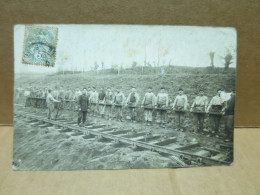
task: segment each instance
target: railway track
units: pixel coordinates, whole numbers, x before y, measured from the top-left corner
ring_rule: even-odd
[[[171,159],[178,164],[179,167],[192,166],[200,166],[207,165],[205,166],[220,165],[230,165],[232,161],[233,150],[227,146],[222,145],[221,150],[218,150],[201,146],[201,144],[197,142],[191,143],[185,145],[181,145],[177,144],[177,137],[169,137],[165,138],[158,134],[154,134],[141,131],[142,132],[138,132],[127,129],[119,129],[116,127],[109,127],[104,124],[99,124],[89,123],[84,127],[79,127],[76,122],[65,120],[67,119],[50,120],[45,117],[22,111],[15,111],[15,120],[19,119],[24,120],[28,120],[27,122],[33,125],[44,128],[53,126],[61,132],[59,133],[67,133],[71,136],[83,136],[84,139],[96,139],[102,142],[102,139],[108,140],[112,144],[117,144],[122,143],[130,145],[134,148],[138,148],[142,150],[148,150],[159,153]]]

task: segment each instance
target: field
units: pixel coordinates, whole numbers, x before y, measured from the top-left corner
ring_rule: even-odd
[[[182,88],[188,97],[189,102],[193,102],[192,101],[199,89],[204,89],[206,95],[210,98],[215,95],[218,88],[220,88],[226,92],[235,91],[236,74],[235,69],[230,69],[226,72],[221,68],[212,69],[208,68],[198,68],[170,67],[169,71],[166,70],[164,75],[154,71],[150,73],[145,72],[141,75],[141,68],[134,70],[132,69],[121,71],[119,75],[115,72],[111,71],[101,71],[98,73],[94,71],[84,72],[85,73],[78,72],[73,74],[69,73],[61,74],[63,73],[49,75],[37,74],[16,74],[15,87],[21,87],[23,88],[33,86],[40,88],[46,87],[51,88],[62,86],[66,89],[69,88],[73,90],[77,88],[90,87],[95,86],[99,92],[101,86],[104,88],[111,87],[113,91],[119,86],[125,95],[129,94],[132,86],[135,86],[141,98],[143,97],[148,87],[152,87],[155,94],[157,94],[161,87],[165,87],[171,101],[173,101],[178,89]]]
[[[22,117],[14,119],[15,123],[14,144],[14,168],[22,170],[41,170],[48,169],[53,170],[76,169],[113,169],[132,168],[177,167],[175,163],[167,158],[155,152],[149,151],[141,151],[135,150],[129,146],[125,146],[111,147],[111,145],[102,143],[97,140],[89,141],[80,136],[71,136],[65,133],[60,133],[54,128],[41,128],[36,125],[27,122]],[[194,97],[199,89],[203,88],[206,95],[210,98],[215,95],[217,89],[221,88],[227,92],[235,90],[235,69],[231,69],[226,72],[223,69],[191,68],[186,69],[175,67],[170,71],[166,71],[166,74],[162,75],[155,71],[149,74],[145,71],[141,74],[137,71],[130,70],[121,71],[119,75],[115,72],[96,72],[92,71],[88,72],[71,74],[67,73],[54,74],[50,75],[16,75],[15,82],[15,87],[24,87],[34,86],[39,88],[61,86],[72,89],[93,86],[97,87],[98,92],[100,87],[111,87],[113,90],[120,86],[125,95],[129,93],[132,86],[135,86],[142,99],[148,87],[152,85],[155,95],[162,86],[166,87],[171,103],[177,94],[178,87],[183,88],[185,93],[188,97],[190,105]],[[123,122],[111,121],[107,121],[98,117],[88,117],[88,120],[98,124],[105,123],[109,126],[115,126],[121,129],[131,129],[135,131],[143,131],[156,133],[166,137],[176,136],[179,144],[192,142],[196,140],[206,147],[215,148],[217,143],[223,143],[223,139],[219,138],[209,138],[204,135],[193,134],[189,131],[193,128],[191,114],[187,113],[184,124],[188,132],[179,132],[175,131],[176,122],[171,118],[175,116],[172,112],[165,129],[155,124],[149,128],[141,123],[143,117],[141,109],[138,112],[139,122],[134,124],[127,121]],[[15,105],[14,112],[23,110],[24,111],[36,113],[45,117],[48,111],[29,108],[25,108]],[[70,111],[62,111],[59,117],[68,119],[76,122],[77,117],[77,113]],[[222,120],[221,131],[223,131],[223,122]]]

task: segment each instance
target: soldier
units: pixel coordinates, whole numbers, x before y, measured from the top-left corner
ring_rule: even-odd
[[[101,89],[101,90],[99,94],[99,112],[102,118],[104,118],[104,113],[105,115],[104,111],[105,113],[105,96],[106,94],[102,86]]]
[[[25,101],[25,107],[26,107],[30,106],[31,100],[30,102],[31,91],[29,87],[27,87],[24,93]]]
[[[191,107],[190,112],[192,112],[194,115],[194,127],[195,128],[193,131],[198,133],[202,132],[203,134],[203,130],[205,115],[208,103],[208,97],[204,95],[204,91],[201,89],[199,92],[198,96],[196,96]]]
[[[105,97],[105,109],[106,115],[108,120],[111,120],[112,114],[112,108],[113,98],[113,94],[111,90],[111,88],[107,88],[106,94]]]
[[[80,88],[77,88],[74,94],[73,100],[76,102],[78,102],[78,100],[79,96],[83,93],[78,89]]]
[[[177,121],[178,125],[177,130],[182,131],[184,131],[183,126],[183,122],[185,113],[187,109],[188,104],[188,100],[186,95],[183,93],[183,89],[180,88],[178,91],[178,94],[175,99],[172,107],[175,112],[177,116]]]
[[[45,95],[45,88],[41,88],[40,90],[39,88],[38,95],[39,101],[38,99],[39,102],[39,108],[44,108],[45,102],[46,102]]]
[[[52,92],[52,96],[56,99],[60,98],[59,97],[59,91],[57,86],[55,86],[53,91]]]
[[[58,98],[61,100],[65,100],[65,91],[62,86],[61,86],[58,93]]]
[[[99,99],[98,98],[98,92],[97,92],[95,87],[92,88],[92,93],[90,93],[90,98],[91,112],[94,117],[97,112],[97,108],[98,102]]]
[[[116,92],[113,103],[115,107],[116,119],[120,121],[122,121],[122,108],[125,101],[125,97],[121,90],[118,88],[116,91]]]
[[[46,101],[48,93],[48,89],[46,86],[42,92],[43,103],[42,104],[42,108],[45,108],[43,109],[47,108],[47,104]]]
[[[78,101],[79,108],[78,123],[79,126],[84,126],[86,121],[87,111],[89,107],[89,97],[90,97],[88,93],[87,92],[86,88],[83,88],[83,91],[81,95],[79,96]]]
[[[19,87],[17,87],[15,91],[15,101],[18,105],[20,102],[22,97],[23,89]]]
[[[133,86],[130,94],[129,94],[127,99],[126,102],[127,105],[130,111],[131,120],[132,122],[136,122],[136,107],[139,102],[140,96],[139,98],[139,94],[136,92],[136,88],[134,87]]]
[[[37,108],[41,108],[42,102],[42,89],[38,88],[36,88],[35,96],[36,100],[36,106]]]
[[[225,119],[225,129],[226,137],[225,141],[227,142],[232,141],[233,137],[234,123],[234,116],[235,100],[235,93],[232,92],[231,95],[230,99],[227,102],[226,100]]]
[[[165,129],[166,118],[166,114],[167,110],[166,109],[168,106],[169,100],[168,95],[165,91],[165,89],[166,88],[162,87],[160,93],[158,93],[156,100],[156,105],[157,111],[159,118],[159,124],[163,126]]]
[[[30,106],[35,107],[36,107],[37,103],[36,98],[36,94],[37,90],[36,87],[31,87],[30,100],[31,104],[30,102]]]
[[[52,89],[52,95],[55,99],[59,99],[59,93],[58,86],[55,86],[53,91]],[[54,103],[54,108],[57,109],[58,108],[58,104],[56,103]]]
[[[88,87],[87,89],[87,93],[90,97],[92,94],[91,87]]]
[[[51,93],[52,92],[50,88],[48,91],[48,93],[46,99],[47,106],[48,110],[48,114],[47,118],[51,120],[52,118],[52,113],[54,110],[54,102],[60,102],[54,98]]]
[[[145,108],[144,109],[144,113],[145,121],[148,126],[152,125],[152,119],[153,109],[155,105],[156,101],[156,97],[152,91],[152,88],[150,87],[149,86],[148,91],[145,95],[142,102],[141,107]]]
[[[206,112],[209,113],[211,128],[211,133],[207,136],[214,136],[219,137],[219,129],[220,121],[222,117],[223,113],[225,109],[224,104],[224,102],[221,97],[222,90],[220,89],[217,90],[217,95],[214,96],[210,102],[207,108]]]
[[[66,92],[65,90],[65,97],[66,105],[66,109],[70,109],[69,110],[72,108],[73,102],[73,93],[71,89],[70,88],[67,88]]]

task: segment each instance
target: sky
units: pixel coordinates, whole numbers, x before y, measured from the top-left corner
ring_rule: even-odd
[[[15,25],[14,30],[14,51],[15,73],[37,72],[42,73],[50,73],[65,70],[89,70],[93,67],[95,62],[99,64],[101,69],[101,63],[104,62],[104,68],[111,68],[112,64],[118,65],[124,68],[130,67],[135,61],[139,66],[143,65],[145,60],[151,64],[184,66],[197,67],[203,67],[210,66],[210,61],[209,52],[215,52],[214,63],[216,67],[224,67],[224,62],[223,57],[229,49],[234,57],[233,62],[230,67],[236,67],[236,58],[237,38],[236,29],[228,27],[207,27],[185,26],[146,25],[53,25],[48,24],[39,26],[58,27],[58,38],[56,52],[56,61],[54,67],[48,67],[33,65],[27,65],[22,63],[24,35],[25,25]]]

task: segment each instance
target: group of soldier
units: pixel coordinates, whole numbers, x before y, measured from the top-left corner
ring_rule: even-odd
[[[62,86],[58,89],[57,87],[53,90],[45,88],[40,90],[35,88],[31,88],[24,91],[24,96],[26,97],[25,106],[31,104],[34,99],[39,100],[32,103],[37,107],[48,107],[48,119],[53,119],[54,110],[63,107],[63,108],[72,109],[76,104],[76,109],[78,113],[78,124],[81,126],[85,126],[87,114],[90,114],[94,116],[100,116],[109,120],[112,120],[112,109],[115,114],[115,118],[119,121],[123,121],[123,108],[126,107],[130,113],[130,121],[136,122],[137,112],[137,108],[140,107],[144,109],[144,117],[145,123],[149,126],[153,124],[154,117],[153,112],[156,110],[158,121],[161,126],[165,128],[167,111],[172,110],[176,113],[177,131],[185,131],[183,124],[185,113],[189,111],[194,114],[194,127],[193,131],[199,133],[203,133],[205,118],[208,113],[211,126],[211,130],[208,136],[217,136],[218,138],[221,118],[225,117],[225,127],[228,137],[232,136],[235,98],[235,94],[231,92],[231,97],[228,101],[224,101],[221,96],[222,90],[218,88],[216,95],[212,98],[210,102],[208,97],[204,95],[204,91],[200,89],[188,111],[188,99],[181,87],[178,91],[178,94],[171,105],[169,102],[169,97],[163,86],[157,96],[152,92],[152,87],[149,87],[142,100],[134,87],[130,88],[132,89],[127,98],[121,90],[121,88],[117,88],[114,93],[109,86],[105,91],[102,87],[98,92],[95,87],[83,88],[81,91],[78,87],[73,93],[71,89],[64,90]],[[19,99],[22,93],[18,93]]]

